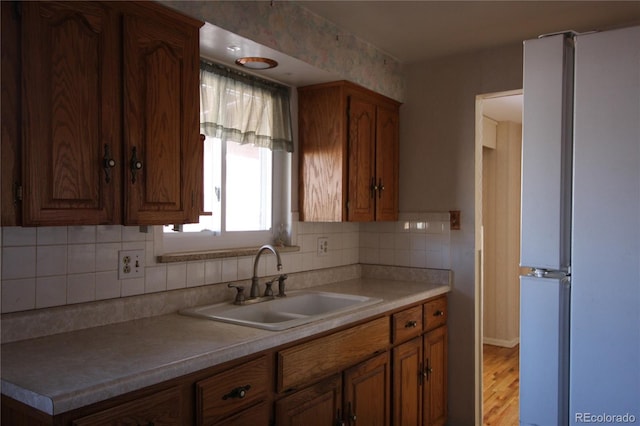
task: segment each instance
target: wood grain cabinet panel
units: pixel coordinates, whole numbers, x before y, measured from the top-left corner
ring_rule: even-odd
[[[390,424],[390,369],[388,352],[384,352],[344,372],[345,401],[343,406],[344,412],[344,419],[347,425],[353,426],[357,425],[386,426]]]
[[[331,377],[316,384],[285,397],[276,402],[275,409],[276,426],[331,426],[339,424],[342,419],[342,377],[340,374]]]
[[[299,88],[300,184],[299,188],[300,216],[302,221],[352,221],[397,220],[398,209],[399,137],[399,103],[391,99],[349,82],[341,81]]]
[[[106,177],[102,162],[106,152],[112,158],[119,159],[121,146],[119,106],[119,72],[120,66],[119,49],[118,16],[114,10],[96,2],[21,2],[22,76],[22,148],[24,179],[23,183],[24,225],[64,225],[70,223],[111,223],[120,221],[120,174],[110,171],[110,177]]]
[[[447,398],[447,362],[448,350],[446,317],[447,300],[445,295],[428,301],[422,305],[402,311],[393,315],[421,315],[417,312],[424,312],[424,326],[425,332],[410,340],[400,344],[392,349],[393,381],[392,412],[394,425],[411,426],[440,426],[446,424],[448,411]]]
[[[423,329],[423,307],[420,305],[393,314],[391,318],[392,322],[392,339],[394,344],[401,342],[420,335]]]
[[[196,383],[196,416],[198,425],[212,425],[217,424],[224,419],[267,399],[267,395],[271,385],[270,374],[271,370],[266,354],[257,359],[240,365],[234,368],[227,370]],[[262,420],[268,421],[268,417]]]
[[[446,297],[441,297],[430,301],[424,304],[424,325],[425,331],[431,330],[440,326],[446,324],[447,318],[447,301]]]
[[[277,390],[280,392],[312,382],[344,369],[364,359],[381,350],[387,350],[389,343],[389,321],[387,317],[382,317],[357,326],[306,342],[278,352],[277,357],[278,361]]]
[[[429,426],[441,426],[446,424],[448,410],[447,397],[447,360],[448,354],[447,329],[444,325],[424,335],[424,351],[426,372],[424,396],[424,425]]]
[[[72,426],[97,426],[154,425],[182,425],[186,420],[182,411],[183,404],[182,399],[183,395],[179,387],[174,387],[147,397],[137,399],[123,404],[76,420],[72,422]]]
[[[66,2],[37,1],[3,4],[3,81],[2,102],[10,107],[3,114],[2,150],[12,155],[3,158],[3,177],[10,181],[2,186],[2,205],[22,207],[2,208],[2,223],[22,226],[112,224],[143,225],[196,222],[200,211],[202,183],[202,164],[197,164],[201,147],[198,134],[199,22],[150,2],[108,2],[88,1]],[[5,84],[20,80],[21,91],[4,89]],[[13,45],[5,40],[17,40],[19,58]],[[137,173],[133,180],[132,167]]]
[[[159,224],[193,222],[198,220],[200,196],[197,192],[197,184],[202,181],[202,164],[193,164],[192,160],[200,157],[195,153],[201,148],[198,123],[199,93],[198,31],[189,27],[171,26],[160,20],[151,20],[146,16],[131,15],[124,18],[124,141],[126,164],[125,179],[126,221],[130,223]],[[133,166],[134,156],[140,161],[141,169],[137,169]]]

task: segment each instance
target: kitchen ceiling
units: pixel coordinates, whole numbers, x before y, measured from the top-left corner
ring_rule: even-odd
[[[483,49],[489,47],[517,43],[544,34],[567,30],[583,32],[640,24],[640,1],[411,1],[298,1],[300,5],[342,28],[346,34],[352,34],[370,43],[403,64],[409,64],[437,57]]]

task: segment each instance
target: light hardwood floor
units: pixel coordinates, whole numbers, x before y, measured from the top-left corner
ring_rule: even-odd
[[[483,426],[518,426],[519,416],[519,345],[512,348],[499,347],[485,344],[483,348]]]

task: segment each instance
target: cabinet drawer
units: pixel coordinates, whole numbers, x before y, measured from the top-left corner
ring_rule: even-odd
[[[428,302],[424,304],[424,324],[425,330],[430,330],[445,324],[447,319],[447,302],[446,297],[441,297]]]
[[[394,344],[403,341],[407,340],[420,334],[423,328],[423,310],[422,306],[415,306],[417,307],[410,308],[392,315],[392,338]]]
[[[278,352],[278,362],[277,385],[278,392],[309,383],[354,365],[380,350],[384,350],[388,347],[390,330],[388,317],[384,317],[323,337]]]
[[[266,355],[259,358],[215,375],[196,383],[196,417],[199,425],[211,425],[232,414],[266,399],[269,386],[270,371]]]
[[[73,421],[72,426],[86,426],[144,424],[181,424],[185,421],[182,411],[183,403],[181,390],[177,387],[174,387],[149,396],[137,399],[120,405]]]

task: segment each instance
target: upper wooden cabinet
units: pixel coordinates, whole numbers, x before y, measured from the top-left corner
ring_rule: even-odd
[[[202,184],[202,165],[194,162],[200,149],[198,125],[198,36],[201,23],[149,2],[21,2],[13,7],[3,4],[3,24],[8,11],[14,24],[2,28],[3,52],[6,38],[17,40],[21,55],[13,55],[7,69],[11,70],[7,77],[21,82],[21,93],[2,92],[2,102],[10,106],[7,114],[3,113],[2,149],[16,154],[3,162],[3,185],[2,202],[20,206],[11,210],[3,207],[2,225],[80,225],[113,224],[140,225],[197,222]]]
[[[304,221],[352,221],[397,220],[398,210],[399,103],[391,99],[346,81],[304,87],[299,89],[300,194],[300,219]]]

